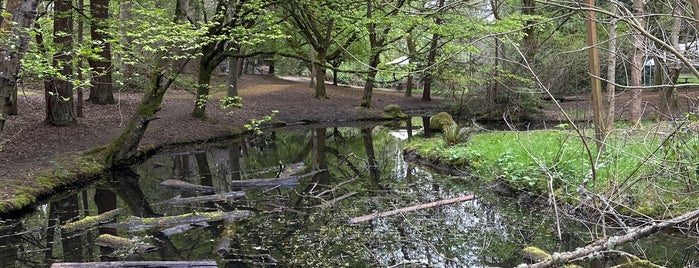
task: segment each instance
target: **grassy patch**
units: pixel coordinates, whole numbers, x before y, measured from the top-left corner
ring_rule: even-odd
[[[472,174],[488,180],[500,176],[517,189],[545,194],[548,190],[549,181],[561,200],[579,200],[578,187],[583,186],[593,192],[605,195],[629,213],[668,217],[692,208],[699,204],[695,190],[699,188],[699,164],[695,163],[699,156],[699,136],[695,127],[674,127],[666,126],[661,128],[647,127],[640,131],[618,131],[611,134],[606,143],[606,150],[601,154],[597,154],[592,141],[587,141],[591,154],[574,131],[560,129],[522,132],[492,132],[473,135],[469,142],[450,146],[441,138],[414,140],[405,148],[415,150],[419,156],[449,165],[469,165]],[[594,178],[590,162],[596,167]]]

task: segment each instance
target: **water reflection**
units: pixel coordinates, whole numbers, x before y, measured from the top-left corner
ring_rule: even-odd
[[[423,266],[428,267],[480,267],[491,266],[510,267],[525,261],[519,252],[524,246],[535,245],[550,251],[571,250],[588,240],[587,230],[571,225],[564,229],[564,242],[558,242],[553,234],[551,217],[537,209],[522,208],[514,201],[493,196],[470,178],[442,176],[403,161],[401,151],[403,140],[414,135],[410,129],[397,131],[381,127],[358,128],[317,128],[305,130],[269,132],[262,136],[164,152],[151,158],[141,165],[112,174],[87,189],[55,199],[19,219],[3,219],[0,225],[0,267],[45,267],[54,262],[71,261],[144,260],[192,260],[215,259],[224,267],[239,267],[276,265],[284,267],[377,267]],[[178,215],[203,215],[207,212],[251,212],[251,217],[235,220],[220,220],[179,225],[180,231],[162,232],[162,228],[137,231],[121,228],[107,228],[105,224],[88,228],[73,234],[64,233],[60,227],[65,223],[111,211],[117,208],[128,210],[110,223],[126,222],[131,217],[160,218]],[[227,198],[216,201],[170,205],[165,200],[208,195],[202,192],[162,188],[161,182],[171,179],[200,186],[212,187],[217,194],[243,190],[246,198]],[[465,195],[473,193],[480,197],[476,200],[451,204],[377,219],[360,224],[348,224],[348,218]],[[155,252],[141,252],[97,246],[94,241],[103,233],[128,238],[136,246],[146,242],[157,247]],[[233,188],[234,181],[272,178],[296,176],[299,184],[295,187]],[[693,242],[677,240],[672,247],[686,247]]]

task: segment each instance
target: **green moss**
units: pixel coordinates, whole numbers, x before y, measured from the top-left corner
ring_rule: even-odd
[[[522,254],[526,256],[525,257],[534,261],[538,261],[547,260],[551,259],[551,255],[545,251],[536,247],[530,246],[528,247],[527,247],[522,250]]]
[[[391,105],[386,105],[383,109],[384,112],[383,117],[385,119],[405,119],[409,117],[407,114],[403,113],[401,108],[400,107],[400,106],[393,104],[389,104]]]
[[[438,130],[442,130],[445,126],[448,126],[456,123],[450,114],[449,114],[445,112],[440,112],[430,118],[430,129]]]

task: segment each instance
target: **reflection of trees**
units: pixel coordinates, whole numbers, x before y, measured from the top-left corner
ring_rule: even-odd
[[[378,189],[381,189],[380,182],[380,170],[379,170],[374,149],[372,133],[373,127],[369,127],[365,128],[362,128],[361,132],[363,137],[364,145],[368,160],[368,166],[372,181]]]
[[[154,212],[147,200],[138,182],[140,177],[131,169],[124,169],[114,174],[116,179],[109,180],[110,187],[128,207],[132,215],[143,217],[152,217],[161,216]],[[179,251],[168,237],[160,237],[155,240],[160,248],[159,252],[162,259],[171,260],[182,259],[179,256]]]
[[[20,241],[20,236],[14,234],[20,233],[22,230],[22,221],[7,221],[0,225],[0,267],[16,267],[16,259],[19,251],[18,244]]]
[[[62,200],[51,202],[50,209],[57,212],[60,225],[62,225],[68,222],[76,220],[79,216],[79,209],[78,196],[77,194],[73,194]],[[61,237],[63,249],[63,260],[68,262],[81,261],[82,259],[83,250],[82,235],[62,236]]]

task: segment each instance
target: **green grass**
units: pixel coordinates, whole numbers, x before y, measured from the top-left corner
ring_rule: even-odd
[[[577,188],[583,184],[591,191],[612,196],[629,208],[656,215],[668,212],[668,204],[674,205],[675,209],[692,207],[698,203],[696,195],[684,194],[695,187],[699,187],[699,170],[695,162],[699,155],[699,139],[696,131],[690,129],[676,133],[667,142],[663,143],[673,129],[660,130],[648,127],[641,131],[616,131],[608,137],[605,153],[598,155],[593,144],[589,144],[596,170],[596,181],[592,178],[590,156],[576,133],[569,130],[546,130],[522,132],[492,132],[473,135],[468,143],[450,146],[441,138],[416,140],[408,144],[406,148],[415,150],[421,157],[436,160],[444,164],[454,166],[470,166],[471,173],[488,181],[496,177],[501,176],[514,187],[524,191],[530,191],[545,194],[548,190],[548,181],[551,180],[556,194],[567,200],[577,199]],[[617,196],[619,190],[624,192]]]

